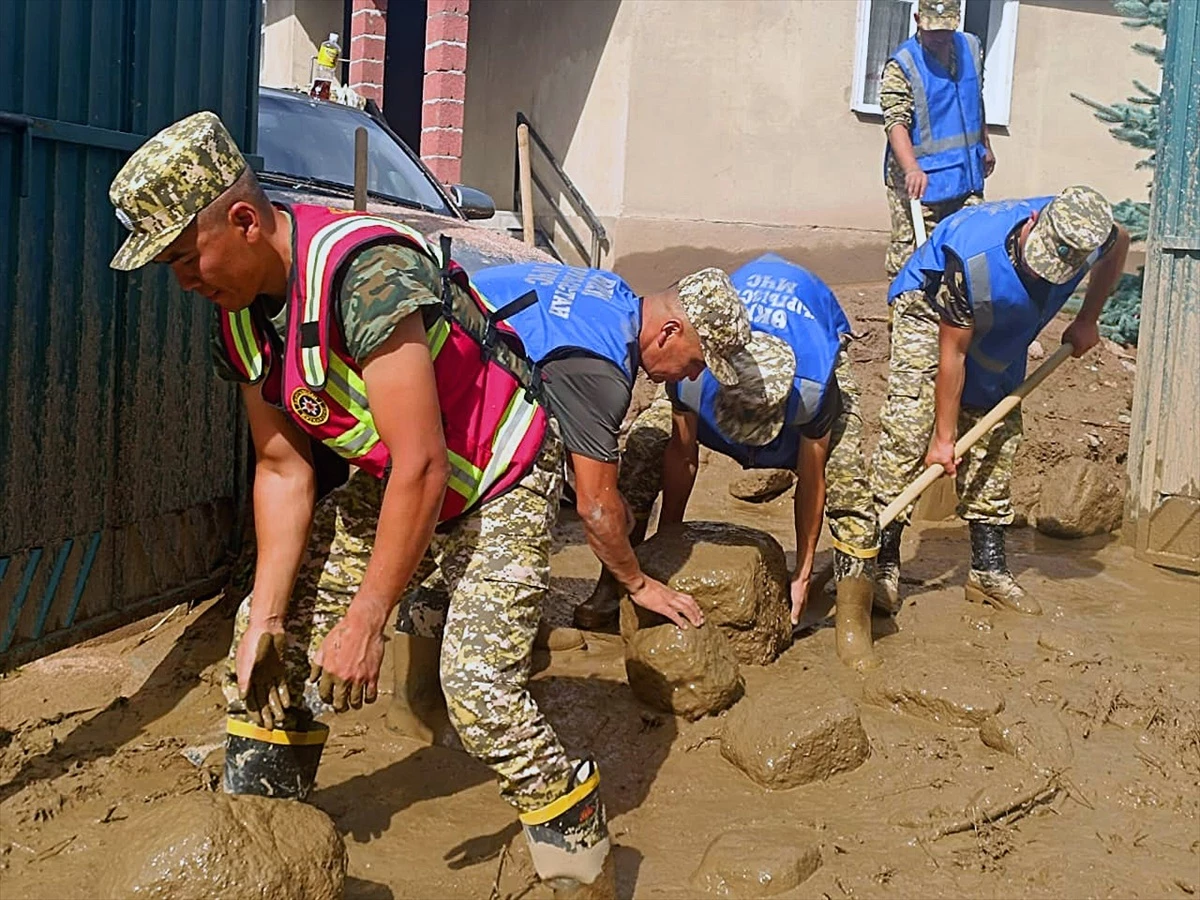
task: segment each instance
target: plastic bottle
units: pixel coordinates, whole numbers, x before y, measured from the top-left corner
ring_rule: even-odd
[[[327,40],[320,47],[313,63],[312,78],[310,92],[311,97],[323,100],[329,100],[331,93],[332,85],[336,77],[336,69],[341,53],[337,33],[330,33]]]

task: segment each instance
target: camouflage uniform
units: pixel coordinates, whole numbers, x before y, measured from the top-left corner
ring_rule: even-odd
[[[826,510],[832,535],[837,542],[868,554],[878,546],[878,534],[862,445],[863,433],[859,391],[847,353],[843,349],[838,354],[834,370],[842,395],[842,411],[832,426],[829,451],[825,469],[826,485]],[[629,503],[636,521],[646,521],[662,488],[663,455],[672,433],[672,405],[669,399],[660,398],[634,420],[621,458],[618,484],[620,491]],[[864,559],[853,556],[855,564],[848,576],[862,574]]]
[[[891,230],[888,247],[885,256],[885,268],[889,279],[894,278],[915,249],[915,236],[912,219],[910,201],[906,190],[904,173],[894,155],[889,157],[885,178]],[[885,135],[895,126],[911,130],[913,121],[913,92],[912,87],[900,66],[893,58],[885,63],[881,76],[879,100],[883,112]],[[962,207],[981,203],[983,198],[982,194],[970,194],[935,204],[921,204],[926,234],[931,233],[935,225]],[[956,76],[957,58],[951,54],[948,67],[952,78]],[[957,4],[953,11],[957,17]]]

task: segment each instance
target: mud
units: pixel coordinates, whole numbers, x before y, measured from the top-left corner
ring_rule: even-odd
[[[729,493],[734,498],[750,502],[762,502],[776,498],[792,488],[796,480],[795,472],[785,469],[774,469],[770,470],[752,470],[729,482]]]
[[[721,755],[757,783],[768,790],[782,790],[829,778],[836,774],[857,769],[870,755],[870,741],[862,726],[857,708],[851,700],[833,690],[816,686],[798,692],[792,684],[780,683],[751,694],[737,704],[726,717],[721,736]]]
[[[198,897],[220,897],[232,900],[255,900],[267,897],[283,900],[337,900],[342,896],[346,866],[346,848],[332,821],[320,810],[299,802],[220,794],[196,794],[171,799],[131,817],[118,827],[125,848],[112,863],[101,895],[117,900],[140,896],[157,900],[191,900]]]
[[[785,827],[753,827],[728,831],[716,838],[708,847],[691,881],[697,889],[717,897],[769,897],[791,890],[812,876],[822,864],[820,842],[814,832]]]
[[[976,672],[966,677],[964,661],[946,659],[939,649],[925,645],[899,658],[891,659],[871,676],[864,687],[863,698],[865,702],[911,716],[928,719],[939,724],[962,728],[979,727],[984,720],[999,713],[1004,707],[1004,698],[987,680]]]
[[[698,628],[681,629],[670,623],[639,629],[625,641],[625,659],[628,682],[635,696],[654,708],[693,720],[726,709],[742,695],[742,682],[737,661],[726,638],[713,624],[706,624]]]
[[[1043,773],[1064,772],[1074,761],[1074,753],[1070,733],[1055,709],[1026,701],[1010,706],[1000,713],[984,720],[979,729],[980,738],[986,746],[1024,761]]]
[[[756,529],[716,522],[690,522],[661,531],[640,545],[636,551],[644,572],[679,591],[690,594],[705,613],[706,621],[717,627],[727,637],[738,661],[748,665],[764,665],[775,659],[791,642],[787,588],[787,564],[781,547],[772,536]],[[663,619],[624,601],[622,605],[621,631],[624,636]]]
[[[1111,534],[1062,542],[1025,527],[1009,532],[1008,563],[1046,612],[1035,620],[967,605],[962,592],[970,555],[965,526],[920,521],[907,531],[903,546],[905,606],[893,622],[875,619],[875,647],[885,669],[917,653],[943,662],[960,683],[984,681],[1006,704],[997,721],[1026,701],[1056,713],[1070,736],[1073,759],[1065,771],[1050,773],[982,743],[979,727],[953,727],[861,702],[864,680],[837,661],[828,596],[811,597],[798,639],[769,666],[740,666],[749,699],[778,684],[797,699],[829,687],[855,702],[873,752],[859,768],[784,791],[766,791],[720,755],[721,719],[686,720],[645,707],[630,691],[619,636],[589,632],[586,650],[534,654],[533,695],[570,752],[596,758],[610,824],[619,897],[690,900],[702,894],[690,880],[709,845],[727,830],[809,828],[821,837],[825,862],[803,884],[775,895],[789,900],[993,897],[1188,898],[1200,888],[1200,581],[1145,564]],[[152,633],[160,615],[0,677],[0,896],[9,899],[92,900],[111,862],[130,852],[121,827],[178,797],[212,794],[224,761],[219,748],[194,765],[182,751],[223,742],[220,670],[232,630],[232,611],[213,600],[181,611]],[[488,770],[463,754],[394,736],[384,725],[391,679],[384,678],[379,703],[335,717],[311,802],[330,816],[347,844],[347,900],[462,898],[550,899],[550,890],[529,883],[519,827]],[[1045,472],[1066,458],[1088,458],[1121,479],[1129,429],[1120,423],[1133,385],[1128,361],[1107,344],[1081,360],[1067,361],[1025,407],[1026,438],[1017,460],[1014,499],[1022,512],[1035,505]],[[688,517],[750,525],[774,536],[793,560],[793,504],[788,496],[752,506],[730,499],[727,486],[742,470],[723,458],[705,456]],[[836,289],[861,339],[849,346],[863,399],[869,453],[885,383],[887,340],[882,286]],[[575,517],[565,513],[557,535],[545,618],[561,626],[591,590],[599,570]],[[1048,351],[1057,345],[1065,320],[1058,319],[1041,338]],[[826,536],[818,547],[818,567],[831,558]]]
[[[1120,482],[1098,464],[1085,459],[1074,458],[1063,462],[1047,473],[1043,480],[1040,498],[1034,512],[1037,530],[1052,537],[1075,538],[1110,532],[1120,526],[1123,508],[1123,493]]]

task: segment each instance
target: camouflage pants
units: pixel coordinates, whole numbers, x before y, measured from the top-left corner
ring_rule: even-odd
[[[939,318],[921,291],[902,293],[893,304],[893,328],[887,396],[881,415],[881,435],[872,461],[871,484],[877,508],[881,510],[924,470],[924,460],[932,432],[935,411],[934,384],[939,361],[938,328]],[[1013,521],[1010,487],[1014,461],[1022,436],[1021,409],[1017,407],[966,453],[955,480],[959,497],[958,514],[966,520],[1006,525]],[[959,436],[971,428],[988,410],[962,407],[958,419]],[[906,522],[910,521],[911,505],[896,520]]]
[[[538,809],[565,794],[574,766],[527,689],[534,640],[541,616],[541,602],[549,584],[551,532],[559,510],[563,445],[553,424],[533,469],[511,490],[434,537],[399,608],[397,630],[441,640],[440,675],[450,717],[467,751],[493,769],[499,777],[501,794],[522,812]]]
[[[889,279],[894,278],[915,250],[915,236],[909,200],[904,192],[888,186],[886,191],[891,225],[891,232],[885,258],[886,273]],[[937,223],[962,208],[984,202],[981,194],[970,194],[965,197],[939,203],[921,205],[927,235],[932,232]]]
[[[826,467],[826,512],[835,542],[861,563],[860,552],[869,558],[878,547],[878,531],[862,446],[863,432],[859,389],[845,350],[838,353],[835,370],[843,401],[843,411],[833,424]],[[639,522],[647,519],[662,487],[663,456],[672,432],[672,408],[669,400],[661,397],[632,423],[620,463],[618,486]],[[857,566],[849,575],[861,574],[861,566]]]
[[[565,793],[573,764],[527,690],[533,642],[541,616],[541,599],[548,585],[551,530],[557,516],[561,483],[562,442],[555,431],[550,431],[534,468],[512,489],[435,535],[399,608],[398,629],[442,640],[440,674],[450,717],[466,749],[498,773],[502,794],[522,811],[538,809]],[[384,484],[361,470],[317,505],[309,548],[295,587],[286,618],[288,676],[294,698],[303,695],[311,656],[351,603],[372,552]],[[231,714],[245,711],[237,697],[233,664],[236,648],[247,627],[251,599],[247,598],[238,611],[226,685]],[[315,715],[330,711],[310,685],[304,702]]]

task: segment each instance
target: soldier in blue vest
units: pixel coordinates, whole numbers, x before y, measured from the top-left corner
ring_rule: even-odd
[[[1109,203],[1090,187],[1073,186],[1052,197],[986,203],[962,210],[941,222],[888,289],[894,324],[887,398],[881,417],[881,436],[872,462],[872,485],[878,509],[884,508],[927,465],[937,463],[958,480],[959,515],[970,523],[972,562],[966,585],[967,599],[1027,614],[1040,614],[1040,606],[1017,582],[1006,563],[1004,534],[1014,515],[1010,495],[1011,470],[1023,429],[1019,406],[961,460],[953,458],[954,440],[1025,378],[1027,351],[1035,337],[1058,312],[1089,271],[1091,276],[1081,309],[1063,335],[1078,357],[1099,342],[1097,319],[1123,268],[1129,241],[1126,231],[1114,225]],[[899,555],[901,535],[909,514],[907,510],[881,533],[876,604],[889,613],[899,611]]]
[[[621,490],[630,504],[642,535],[655,499],[661,490],[660,526],[682,521],[696,475],[700,444],[735,459],[746,468],[793,468],[798,476],[795,497],[797,559],[791,582],[791,621],[797,624],[807,599],[816,546],[825,512],[829,517],[835,552],[837,652],[844,663],[861,670],[878,664],[871,643],[872,576],[879,538],[863,453],[859,393],[845,348],[851,326],[830,289],[812,272],[770,253],[738,269],[730,278],[750,316],[753,338],[733,363],[740,369],[736,386],[721,385],[710,373],[667,384],[668,404],[655,404],[633,423],[621,462]],[[604,575],[593,596],[577,609],[577,622],[596,625],[615,617],[618,592]]]
[[[888,277],[893,279],[916,247],[909,198],[919,199],[927,233],[941,220],[964,206],[983,201],[984,180],[995,167],[984,118],[982,52],[975,35],[958,31],[961,0],[919,0],[916,11],[917,33],[899,46],[885,64],[880,81],[880,100],[887,139],[884,169],[892,231],[885,261]]]

